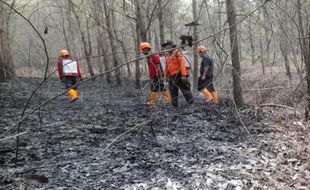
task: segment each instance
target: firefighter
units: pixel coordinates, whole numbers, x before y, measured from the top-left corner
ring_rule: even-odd
[[[149,73],[150,81],[151,79],[151,84],[150,88],[151,92],[149,100],[146,104],[149,105],[156,105],[157,101],[158,92],[162,92],[163,96],[164,103],[166,104],[170,102],[170,96],[169,91],[164,88],[164,80],[163,71],[161,66],[160,59],[159,55],[155,54],[151,55],[150,56],[152,47],[148,42],[142,42],[139,47],[143,54],[147,56],[147,61]]]
[[[166,76],[169,83],[169,87],[171,95],[171,100],[172,106],[177,107],[178,107],[178,93],[179,89],[180,89],[184,96],[187,102],[191,104],[193,103],[193,95],[191,91],[191,85],[188,79],[187,78],[187,74],[186,67],[182,53],[177,50],[172,50],[167,53],[166,60],[167,64],[165,70],[165,76]],[[168,51],[168,49],[172,49],[176,47],[177,46],[172,43],[168,43],[166,47]]]
[[[163,52],[159,53],[161,65],[163,71],[165,70],[166,64],[166,58],[167,52]],[[161,51],[163,51],[167,50],[167,46],[170,44],[173,44],[173,42],[169,40],[168,41],[162,44],[161,45]]]
[[[191,70],[190,54],[186,49],[185,45],[189,45],[187,46],[192,47],[193,43],[193,37],[188,35],[182,35],[181,37],[180,35],[181,45],[181,52],[184,58],[185,63],[187,72],[187,77],[189,77]]]
[[[190,57],[190,53],[185,49],[187,48],[183,47],[181,48],[181,52],[184,58],[184,62],[186,67],[187,75],[188,78],[190,76],[191,68]]]
[[[214,64],[213,66],[213,61],[208,55],[206,52],[206,50],[205,46],[201,46],[203,45],[197,47],[196,51],[198,54],[202,59],[200,66],[200,75],[198,79],[198,90],[202,92],[207,99],[206,101],[209,102],[213,101],[212,100],[216,103],[218,103],[218,94],[215,90],[213,84],[213,70]]]
[[[73,86],[77,84],[79,79],[83,80],[82,79],[82,77],[81,72],[78,63],[70,58],[70,53],[66,50],[61,50],[60,53],[60,58],[57,62],[58,73],[59,77],[61,80],[65,85],[66,89],[71,89],[67,92],[71,99],[71,102],[76,101],[78,98],[78,92],[77,87],[72,88]]]

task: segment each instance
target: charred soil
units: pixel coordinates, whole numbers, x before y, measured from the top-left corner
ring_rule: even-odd
[[[69,103],[67,95],[60,96],[21,123],[21,132],[27,132],[20,137],[18,163],[14,164],[15,154],[15,139],[0,141],[0,189],[156,189],[298,189],[310,189],[309,154],[309,127],[290,114],[274,114],[269,110],[263,110],[253,106],[247,106],[237,111],[232,101],[223,99],[218,105],[206,103],[199,97],[192,106],[186,105],[181,95],[180,97],[180,108],[173,108],[169,105],[161,105],[150,107],[143,104],[148,93],[136,89],[128,83],[122,87],[107,87],[98,80],[83,84],[79,88],[80,94],[78,102]],[[31,92],[39,82],[39,79],[20,78],[19,80],[0,84],[0,135],[19,120],[23,107]],[[31,102],[29,111],[44,101],[64,91],[62,84],[54,78],[40,89]],[[10,132],[0,139],[16,134],[16,127]]]

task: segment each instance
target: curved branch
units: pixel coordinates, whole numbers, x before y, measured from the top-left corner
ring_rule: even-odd
[[[4,4],[9,7],[16,13],[26,21],[32,28],[39,37],[42,42],[44,46],[44,49],[46,57],[46,65],[44,77],[44,81],[46,78],[48,69],[49,61],[49,57],[47,49],[46,43],[43,37],[42,36],[31,22],[22,14],[18,11],[12,6],[2,0],[0,0],[0,2]]]

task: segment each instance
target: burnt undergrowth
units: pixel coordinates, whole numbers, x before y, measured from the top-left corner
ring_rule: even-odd
[[[258,175],[264,169],[260,169],[262,157],[271,151],[272,147],[267,140],[271,135],[280,132],[269,124],[276,121],[270,114],[254,106],[247,106],[237,111],[232,101],[223,98],[218,105],[206,103],[198,96],[193,106],[186,105],[185,101],[180,96],[180,108],[174,108],[169,105],[161,105],[150,107],[143,104],[147,96],[147,91],[136,90],[130,82],[122,87],[105,86],[98,80],[79,86],[80,93],[79,100],[70,104],[67,96],[62,96],[53,101],[25,120],[21,126],[21,131],[26,132],[20,139],[20,151],[17,164],[15,164],[15,140],[0,141],[0,162],[1,166],[0,185],[3,189],[30,188],[59,189],[170,189],[205,189],[220,188],[225,189],[241,187],[247,189],[253,187],[263,187],[263,181],[267,187],[275,185],[258,177],[248,177]],[[0,134],[4,133],[7,129],[19,120],[22,109],[33,88],[39,81],[35,79],[24,78],[19,80],[1,84],[1,115]],[[30,104],[30,109],[35,108],[41,102],[56,95],[64,90],[58,80],[54,79],[41,89]],[[35,183],[26,179],[34,175],[45,176],[49,182]],[[12,130],[7,136],[15,134],[16,130]],[[245,178],[245,173],[250,173]]]

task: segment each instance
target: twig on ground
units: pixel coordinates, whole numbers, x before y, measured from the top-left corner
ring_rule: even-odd
[[[2,141],[10,140],[9,139],[15,138],[22,135],[26,134],[28,132],[21,132],[23,133],[19,133],[15,135],[7,137],[6,138],[0,139],[0,143]]]
[[[289,106],[277,104],[269,103],[264,103],[266,104],[261,104],[258,106],[263,107],[276,107],[283,108],[291,110],[296,110],[294,108]]]

